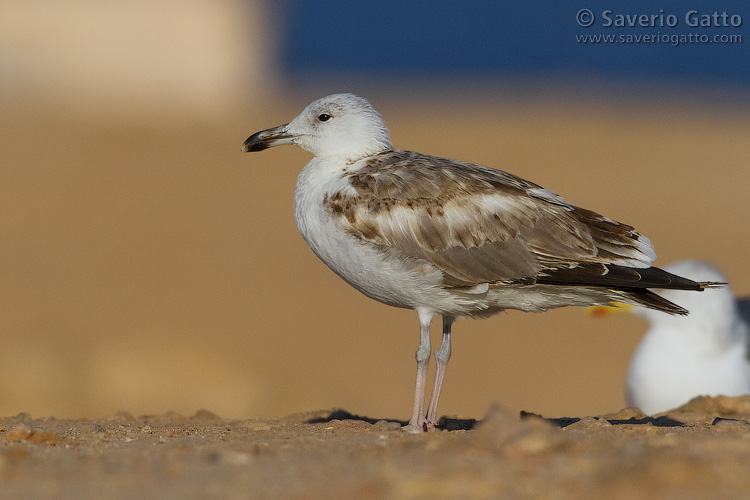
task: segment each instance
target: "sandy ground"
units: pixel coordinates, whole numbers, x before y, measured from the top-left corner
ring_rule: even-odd
[[[188,418],[175,413],[135,417],[123,412],[104,420],[33,419],[25,414],[0,419],[0,498],[113,499],[269,498],[280,499],[486,499],[493,498],[616,499],[653,498],[669,499],[746,498],[750,491],[750,396],[739,398],[698,398],[677,410],[649,418],[635,408],[604,416],[545,420],[533,414],[518,415],[493,407],[482,421],[443,419],[444,430],[414,436],[402,432],[398,422],[354,416],[342,410],[295,414],[282,419],[227,420],[203,410]]]

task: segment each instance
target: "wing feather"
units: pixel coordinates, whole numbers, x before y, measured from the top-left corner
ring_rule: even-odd
[[[608,266],[647,268],[655,257],[650,242],[629,226],[567,203],[554,193],[508,173],[477,165],[397,150],[367,158],[365,166],[343,175],[356,194],[336,193],[325,200],[327,210],[338,218],[345,230],[364,241],[397,250],[406,257],[427,260],[443,272],[446,286],[474,286],[484,283],[512,282],[554,276],[557,269],[561,281],[599,280],[608,273]],[[623,280],[627,273],[623,270],[620,275]],[[637,281],[637,273],[629,277]]]

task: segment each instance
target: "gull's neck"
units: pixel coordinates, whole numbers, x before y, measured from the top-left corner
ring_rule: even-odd
[[[383,144],[378,147],[365,150],[351,151],[341,151],[316,154],[314,159],[322,163],[337,165],[348,170],[356,170],[364,166],[369,159],[385,153],[391,152],[395,149],[389,143],[385,148]]]

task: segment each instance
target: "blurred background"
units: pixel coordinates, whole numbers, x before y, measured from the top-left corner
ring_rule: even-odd
[[[317,260],[296,231],[291,206],[296,175],[311,156],[295,148],[277,148],[258,154],[240,154],[241,143],[253,132],[289,121],[315,98],[343,90],[367,96],[386,119],[396,147],[483,164],[506,170],[550,188],[570,201],[636,227],[654,242],[660,266],[685,258],[707,259],[725,271],[737,294],[750,294],[749,246],[750,66],[748,59],[750,8],[744,1],[704,2],[658,8],[648,1],[579,3],[540,2],[414,3],[390,1],[359,5],[341,0],[133,0],[129,2],[65,0],[26,2],[0,0],[0,130],[0,415],[102,417],[123,410],[136,414],[174,411],[190,414],[203,407],[225,417],[259,417],[336,407],[378,418],[410,417],[419,329],[415,313],[378,304],[352,290]],[[627,362],[648,325],[637,317],[589,318],[582,309],[570,308],[539,314],[508,312],[483,321],[462,320],[454,328],[454,351],[441,398],[441,414],[481,418],[491,403],[551,416],[600,414],[621,409]],[[651,36],[657,42],[596,43],[594,36]],[[689,10],[729,15],[694,19],[709,26],[688,27]],[[619,15],[655,15],[642,27]],[[673,35],[692,35],[713,43],[673,42]]]

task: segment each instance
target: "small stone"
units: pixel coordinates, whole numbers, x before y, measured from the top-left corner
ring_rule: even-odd
[[[745,430],[750,429],[750,422],[745,420],[716,417],[712,423],[712,425],[718,430],[726,431],[733,430]]]
[[[382,420],[378,420],[373,426],[373,430],[381,431],[399,431],[401,428],[401,423],[397,422]]]
[[[54,446],[63,442],[63,438],[57,434],[53,432],[33,432],[26,440],[31,443],[36,444],[45,444]]]
[[[333,419],[330,423],[333,428],[340,429],[370,429],[373,425],[363,420],[355,420],[351,419],[343,420],[339,420]]]
[[[22,423],[15,426],[11,431],[7,433],[5,440],[8,442],[15,442],[25,440],[31,436],[33,432],[30,426]]]
[[[606,414],[601,416],[600,419],[613,420],[640,420],[648,418],[648,415],[641,410],[635,407],[627,407],[615,413]]]
[[[609,427],[612,427],[612,425],[606,418],[602,417],[596,417],[588,416],[586,417],[582,417],[581,419],[565,428],[567,430],[584,430],[597,429]]]
[[[63,441],[62,437],[53,432],[36,432],[31,427],[26,424],[19,424],[10,431],[6,436],[6,441],[11,442],[26,441],[33,444],[44,444],[55,445],[60,443]]]
[[[222,419],[212,412],[208,410],[204,409],[199,409],[191,418],[191,420],[208,421],[217,421]]]
[[[493,449],[502,449],[504,454],[514,457],[520,457],[540,454],[564,445],[567,438],[563,432],[542,418],[538,417],[529,417],[519,418],[518,414],[493,406],[482,421],[477,424],[473,437],[479,446],[488,446]]]

